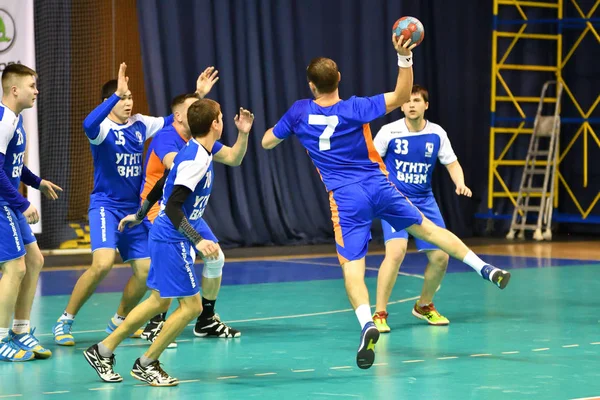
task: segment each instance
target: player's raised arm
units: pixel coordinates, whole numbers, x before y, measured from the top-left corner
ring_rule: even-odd
[[[217,152],[213,146],[213,157],[214,161],[233,167],[241,165],[243,159],[246,154],[249,134],[253,124],[254,116],[250,111],[240,107],[239,113],[233,119],[238,130],[238,136],[235,144],[231,147],[223,145]]]
[[[83,127],[86,134],[90,140],[95,140],[100,130],[100,125],[108,116],[117,103],[128,93],[128,82],[129,78],[126,75],[126,69],[127,67],[125,63],[121,63],[118,74],[117,87],[114,93],[108,97],[89,114],[83,121]]]
[[[411,44],[411,39],[404,40],[403,36],[397,36],[393,33],[392,38],[392,42],[398,55],[398,65],[399,67],[397,80],[395,90],[384,94],[386,109],[386,114],[400,107],[406,102],[410,100],[411,91],[413,84],[413,74],[412,65],[413,63],[412,50],[417,44]]]
[[[196,83],[196,89],[195,94],[200,98],[204,98],[211,90],[214,85],[219,80],[218,73],[214,66],[210,66],[205,69],[199,76]]]

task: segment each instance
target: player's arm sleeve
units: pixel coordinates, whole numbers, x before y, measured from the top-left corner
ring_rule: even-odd
[[[375,137],[373,141],[375,148],[379,154],[382,158],[385,157],[389,143],[389,136],[388,132],[385,128],[381,128]]]
[[[287,138],[293,134],[293,129],[295,124],[297,120],[297,115],[298,103],[295,103],[282,117],[273,128],[273,135],[278,139],[283,140]]]
[[[136,213],[136,218],[139,222],[144,219],[151,208],[161,199],[165,182],[169,174],[170,170],[166,169],[162,177],[157,181],[151,190],[146,197],[141,206]]]
[[[0,152],[0,195],[11,207],[23,212],[30,206],[30,202],[19,193],[17,189],[13,186],[5,172],[3,168],[5,160],[5,154]]]
[[[440,135],[440,149],[438,153],[438,158],[443,165],[447,165],[457,161],[457,157],[453,150],[449,139],[446,132],[442,130],[442,135]]]
[[[107,118],[111,111],[121,98],[115,93],[106,100],[99,105],[84,119],[83,123],[83,127],[86,134],[90,141],[94,141],[98,139],[98,135],[100,134],[100,124]]]
[[[362,123],[368,123],[376,119],[385,115],[386,111],[385,99],[383,94],[370,97],[352,97],[352,110],[354,119]]]
[[[38,189],[42,180],[40,177],[35,174],[24,165],[22,171],[21,176],[21,180],[25,185]]]
[[[174,120],[173,114],[166,117],[159,117],[141,116],[142,121],[146,126],[146,140],[153,137],[154,135],[164,127],[172,124]]]
[[[180,149],[175,141],[169,138],[164,135],[160,135],[154,139],[153,143],[154,151],[156,155],[162,163],[166,155],[170,153],[178,153]]]
[[[213,156],[219,152],[220,151],[221,151],[224,146],[220,141],[216,141],[213,146],[212,152]]]
[[[174,185],[173,190],[170,196],[165,207],[165,213],[176,229],[195,245],[203,239],[203,238],[191,225],[185,216],[182,207],[187,198],[193,191],[188,187],[183,185]]]

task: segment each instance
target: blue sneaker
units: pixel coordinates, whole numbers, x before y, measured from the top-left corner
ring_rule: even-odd
[[[36,357],[32,351],[26,351],[22,349],[13,341],[10,335],[0,340],[0,361],[15,362],[20,362],[32,360]]]
[[[481,274],[484,280],[488,280],[494,284],[501,289],[504,289],[508,284],[511,277],[510,272],[497,268],[491,265],[485,265],[481,271]]]
[[[111,318],[111,319],[108,324],[106,329],[106,333],[110,334],[117,329],[118,325],[115,323],[114,318]],[[141,337],[143,332],[144,332],[144,328],[140,328],[134,332],[130,337],[133,338],[139,338]]]
[[[34,335],[35,327],[28,332],[17,334],[10,330],[9,335],[14,343],[21,349],[28,352],[32,352],[35,356],[35,358],[42,359],[46,359],[52,357],[52,352],[48,349],[41,346],[38,339]]]
[[[361,340],[360,345],[358,349],[356,361],[359,368],[363,369],[367,369],[371,367],[374,362],[375,356],[374,349],[380,335],[379,331],[373,322],[368,322],[364,327],[361,333]]]
[[[53,328],[54,342],[62,346],[74,346],[75,344],[74,338],[71,333],[74,320],[70,319],[57,320],[57,322]]]

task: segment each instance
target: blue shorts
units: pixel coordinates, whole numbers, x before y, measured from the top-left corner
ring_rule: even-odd
[[[436,225],[443,228],[446,228],[445,223],[442,216],[434,196],[427,196],[429,197],[415,198],[409,200],[422,212],[424,216],[430,220]],[[396,239],[408,239],[409,235],[406,230],[396,230],[388,223],[384,220],[382,220],[382,226],[384,237],[386,244],[389,240]],[[434,245],[415,237],[415,242],[418,250],[423,251],[438,250],[439,248]]]
[[[156,231],[161,226],[153,226],[150,234],[149,243],[151,262],[147,281],[147,285],[150,289],[158,291],[162,298],[173,298],[190,297],[196,295],[199,291],[200,284],[197,278],[194,266],[195,258],[195,251],[189,240],[173,241],[166,241],[160,238]],[[202,225],[196,228],[201,236],[206,239],[218,242],[208,225],[202,219]]]
[[[122,233],[118,231],[118,226],[121,219],[128,215],[136,212],[137,208],[116,209],[109,207],[102,206],[89,209],[89,218],[91,245],[92,252],[103,248],[114,249],[118,248],[121,256],[125,262],[138,259],[149,258],[148,243],[148,230],[144,224],[140,224],[132,228],[126,228]]]
[[[366,255],[371,234],[371,225],[374,218],[386,219],[397,230],[401,230],[414,224],[422,224],[422,215],[416,207],[402,194],[396,188],[383,174],[380,178],[376,177],[339,188],[329,192],[329,196],[337,250],[340,263],[361,259]]]
[[[37,241],[30,227],[22,213],[4,205],[0,207],[0,263],[2,263],[20,258],[26,254],[25,246]]]

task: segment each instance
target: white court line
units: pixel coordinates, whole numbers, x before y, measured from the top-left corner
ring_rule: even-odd
[[[460,358],[456,356],[449,356],[447,357],[440,357],[436,359],[441,360],[447,360]]]
[[[111,386],[109,387],[93,388],[88,389],[88,390],[93,391],[98,391],[109,390],[113,390],[116,388]]]
[[[475,354],[469,356],[471,357],[481,357],[492,356],[492,354],[488,353],[483,353],[479,354]]]
[[[239,376],[225,376],[221,377],[216,378],[219,380],[223,380],[234,379],[239,378]]]
[[[389,364],[387,363],[376,363],[372,364],[372,366],[386,366]]]
[[[594,345],[600,345],[600,342],[592,342],[589,344]]]
[[[568,348],[579,347],[579,344],[572,344],[570,345],[564,345],[561,347],[565,348]]]
[[[261,373],[253,374],[256,376],[266,376],[277,375],[277,373],[273,372],[269,372],[265,373]]]
[[[500,354],[519,354],[519,351],[508,351],[507,352],[503,352]]]
[[[316,370],[314,369],[306,369],[302,370],[291,370],[291,372],[296,373],[315,372],[314,371]]]
[[[424,360],[404,360],[406,361],[402,361],[402,363],[418,363],[426,361]]]
[[[10,395],[0,395],[0,398],[6,398],[21,397],[24,395],[20,394],[12,394]]]
[[[55,394],[59,394],[70,393],[70,391],[57,391],[53,392],[42,392],[42,394],[47,395]]]
[[[344,394],[328,393],[324,393],[317,392],[312,394],[325,396],[344,397],[360,397],[362,396],[350,394]]]
[[[530,351],[537,352],[538,352],[550,350],[550,348],[539,348],[537,349],[533,349]]]
[[[353,367],[349,366],[337,366],[335,367],[330,367],[331,370],[335,370],[350,369]]]

